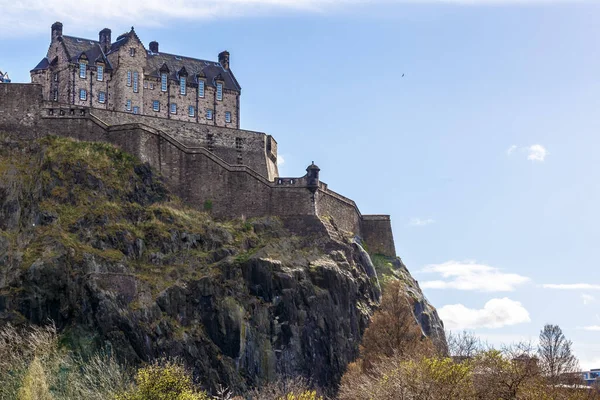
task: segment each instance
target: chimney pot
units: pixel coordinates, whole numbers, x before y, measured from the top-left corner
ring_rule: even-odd
[[[62,36],[63,29],[63,25],[62,23],[57,21],[51,27],[51,40],[54,41],[59,37]]]
[[[157,41],[153,41],[149,43],[149,47],[151,52],[154,53],[159,53],[159,43]]]
[[[100,45],[104,52],[104,54],[108,52],[111,46],[111,30],[107,28],[105,28],[99,32],[99,39]]]
[[[218,58],[221,65],[225,70],[229,70],[230,66],[230,54],[228,51],[224,51],[220,53],[219,52]]]

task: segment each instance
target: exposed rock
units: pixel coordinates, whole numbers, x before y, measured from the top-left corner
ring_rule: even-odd
[[[237,391],[284,377],[304,376],[323,387],[335,387],[349,362],[358,356],[358,345],[381,295],[375,265],[359,244],[330,239],[319,218],[288,219],[268,218],[217,223],[203,213],[186,208],[171,196],[151,169],[108,145],[80,143],[65,139],[46,138],[37,142],[15,143],[0,148],[0,322],[44,324],[53,319],[70,345],[84,352],[108,345],[119,357],[133,363],[163,356],[178,356],[193,370],[195,378],[211,389],[222,383]],[[421,299],[415,303],[415,313],[426,334],[443,339],[441,321],[399,259],[390,261],[410,292]]]

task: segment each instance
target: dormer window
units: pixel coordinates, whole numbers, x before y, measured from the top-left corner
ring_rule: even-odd
[[[97,65],[97,80],[99,81],[103,81],[103,66],[99,65],[98,67]]]
[[[222,99],[223,101],[223,87],[222,83],[217,83],[217,92],[216,97],[217,95],[217,100],[221,101]]]
[[[86,78],[87,70],[87,64],[83,62],[80,62],[79,67],[79,74],[80,78],[84,79]]]
[[[184,77],[180,77],[180,93],[181,95],[185,95],[186,93],[186,78]]]
[[[167,90],[167,75],[168,74],[164,73],[162,74],[161,75],[161,91],[166,92]]]
[[[198,97],[204,98],[205,96],[205,82],[202,80],[201,79],[198,83]]]

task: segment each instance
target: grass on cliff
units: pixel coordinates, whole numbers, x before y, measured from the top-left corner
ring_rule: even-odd
[[[82,142],[67,138],[50,136],[31,142],[11,142],[6,146],[0,146],[0,181],[19,201],[22,210],[21,221],[28,214],[30,223],[25,226],[13,226],[0,232],[10,242],[11,254],[21,258],[20,267],[27,269],[38,260],[52,260],[66,253],[76,263],[82,262],[85,257],[92,256],[109,263],[118,263],[127,260],[127,264],[139,278],[147,282],[155,294],[179,278],[197,278],[217,272],[210,264],[215,262],[212,252],[218,248],[227,247],[241,259],[246,259],[261,242],[247,221],[235,220],[224,223],[214,222],[207,213],[186,206],[166,189],[159,176],[147,165],[110,144]],[[0,140],[10,140],[0,134]]]

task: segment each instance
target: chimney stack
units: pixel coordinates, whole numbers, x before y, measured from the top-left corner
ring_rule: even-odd
[[[149,43],[149,48],[152,53],[159,53],[159,44],[157,41],[153,41]]]
[[[100,45],[105,54],[108,52],[111,46],[111,30],[107,28],[105,28],[99,32],[99,39]]]
[[[230,54],[228,51],[224,51],[220,53],[219,52],[218,58],[221,65],[225,70],[229,70],[230,64]]]
[[[60,22],[56,22],[52,25],[51,30],[51,39],[53,43],[58,37],[62,36],[63,28],[63,24]]]

